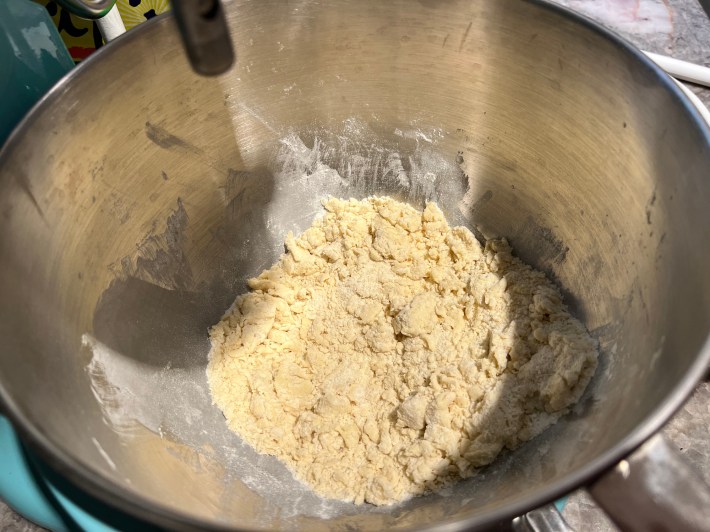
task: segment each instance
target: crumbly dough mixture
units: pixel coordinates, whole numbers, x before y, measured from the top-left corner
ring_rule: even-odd
[[[360,503],[390,504],[473,475],[506,448],[512,449],[548,428],[578,400],[596,369],[598,348],[583,326],[567,312],[558,291],[544,275],[513,257],[506,240],[491,240],[483,248],[467,228],[449,226],[440,210],[430,202],[422,212],[388,198],[374,197],[362,201],[330,199],[325,202],[326,214],[299,237],[287,236],[285,253],[276,265],[248,282],[252,291],[238,297],[221,322],[212,328],[208,375],[213,401],[223,410],[230,428],[261,453],[272,454],[287,464],[296,476],[322,496]]]

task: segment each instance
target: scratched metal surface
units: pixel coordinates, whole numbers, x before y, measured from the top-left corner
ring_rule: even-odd
[[[710,66],[710,22],[697,0],[559,0],[556,2],[581,12],[620,34],[643,50],[666,55],[703,65]],[[665,428],[664,433],[703,476],[706,482],[710,483],[710,441],[707,428],[710,424],[710,382],[700,384],[689,401]],[[572,494],[564,511],[565,519],[578,530],[594,532],[611,532],[617,529],[594,503],[585,491],[581,490]],[[706,106],[710,105],[710,91],[698,86],[688,85],[700,98]]]
[[[703,64],[710,64],[710,24],[696,2],[692,0],[561,0],[560,3],[586,14],[621,34],[642,49],[668,55]],[[706,479],[710,481],[710,443],[707,438],[707,427],[710,422],[710,385],[706,382],[699,386],[692,398],[666,428],[665,433],[676,445],[679,450],[701,471]],[[606,531],[615,529],[582,491],[573,494],[565,511],[566,518],[580,530]],[[0,531],[12,530],[31,531],[39,529],[16,514],[0,501]],[[692,88],[706,104],[710,104],[710,91]]]

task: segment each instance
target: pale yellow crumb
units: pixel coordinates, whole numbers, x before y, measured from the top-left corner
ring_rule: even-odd
[[[286,238],[287,253],[274,266],[248,282],[253,291],[238,297],[230,312],[212,330],[208,376],[213,399],[226,416],[229,426],[258,451],[278,457],[302,480],[322,496],[360,503],[390,504],[475,474],[477,469],[493,461],[503,448],[514,448],[556,422],[579,398],[595,371],[599,351],[582,324],[568,314],[557,289],[544,276],[513,257],[506,241],[489,241],[484,249],[467,228],[449,226],[440,210],[430,202],[423,212],[388,198],[373,197],[362,201],[330,199],[324,203],[326,214],[300,236]]]

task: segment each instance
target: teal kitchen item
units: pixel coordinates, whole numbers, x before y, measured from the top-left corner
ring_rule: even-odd
[[[60,4],[71,11],[78,16],[89,19],[98,19],[107,15],[115,3],[115,0],[57,0]]]
[[[42,460],[23,445],[7,419],[0,415],[0,498],[29,520],[43,527],[56,532],[84,531],[89,532],[116,532],[120,530],[129,530],[137,532],[158,532],[157,528],[132,517],[107,505],[75,487],[45,465]],[[567,496],[554,503],[558,510],[562,512],[567,500]]]
[[[32,473],[21,444],[10,424],[4,417],[0,416],[0,493],[7,504],[23,515],[31,517],[33,522],[45,528],[55,531],[62,531],[67,529],[61,515],[44,497],[39,483]]]
[[[137,520],[111,507],[76,488],[62,477],[47,467],[41,459],[25,448],[15,433],[7,419],[0,415],[0,497],[9,505],[28,519],[41,526],[55,532],[116,532],[120,530],[129,530],[137,532],[158,532],[155,527]]]
[[[1,0],[0,5],[0,146],[4,142],[14,127],[35,102],[39,100],[53,84],[74,66],[73,62],[49,15],[44,7],[29,0]]]

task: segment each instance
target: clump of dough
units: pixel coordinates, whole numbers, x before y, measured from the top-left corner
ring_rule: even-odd
[[[449,226],[440,210],[430,202],[423,212],[388,198],[373,197],[362,201],[330,199],[323,203],[327,212],[299,237],[288,234],[287,251],[275,265],[248,282],[252,291],[238,297],[221,322],[212,328],[208,376],[213,400],[225,414],[229,427],[258,451],[279,457],[302,480],[322,496],[360,503],[389,504],[447,485],[492,462],[504,448],[513,449],[555,423],[579,398],[596,370],[598,347],[581,324],[568,313],[558,291],[544,275],[513,257],[506,240],[492,240],[482,247],[468,229]]]

